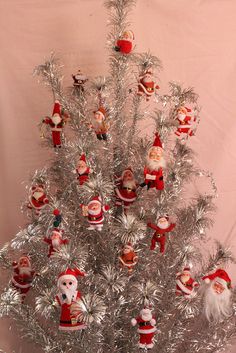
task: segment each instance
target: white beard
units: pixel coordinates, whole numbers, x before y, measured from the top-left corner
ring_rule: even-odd
[[[93,119],[92,122],[93,127],[94,129],[98,129],[102,127],[103,125],[103,121],[99,122],[97,120]]]
[[[178,114],[178,116],[177,116],[180,121],[184,121],[186,117],[186,115],[184,114]]]
[[[52,245],[54,249],[59,249],[61,245],[61,239],[53,239],[52,241]]]
[[[97,215],[101,213],[101,208],[98,210],[90,210],[88,209],[89,216],[90,215]]]
[[[123,186],[131,189],[136,189],[136,183],[134,179],[132,180],[123,181]]]
[[[64,301],[65,303],[70,304],[71,304],[74,299],[74,301],[76,300],[77,284],[75,284],[75,286],[68,289],[68,288],[62,285],[59,288],[61,294],[65,294],[66,295],[66,299]]]
[[[146,314],[142,314],[141,317],[144,321],[150,321],[152,318],[152,314],[150,313],[144,313]]]
[[[32,196],[37,200],[43,196],[45,194],[41,191],[36,191],[34,192],[33,192]]]
[[[32,271],[31,267],[19,267],[19,274],[22,275],[29,275],[30,276],[31,275],[31,271]]]
[[[214,290],[212,286],[215,282],[212,282],[210,287],[208,287],[205,291],[204,304],[204,308],[205,314],[208,320],[209,321],[214,320],[215,322],[219,322],[223,320],[224,318],[229,317],[232,313],[231,302],[230,297],[231,299],[231,293],[229,289],[227,287],[221,294],[217,294]]]
[[[85,173],[87,169],[87,166],[83,167],[84,168],[79,167],[77,168],[78,172],[80,175]]]
[[[157,226],[161,229],[167,229],[169,227],[169,223],[167,222],[163,224],[164,223],[159,223],[158,221]]]
[[[62,120],[60,116],[58,115],[54,115],[54,117],[53,115],[51,119],[52,121],[55,125],[59,124]]]
[[[146,161],[146,166],[152,171],[157,171],[160,167],[165,168],[166,164],[166,162],[164,158],[162,156],[161,159],[158,161],[154,160],[150,160],[147,156]]]

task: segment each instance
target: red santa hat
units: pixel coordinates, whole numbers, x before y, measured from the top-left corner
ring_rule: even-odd
[[[59,114],[60,116],[61,109],[60,104],[58,100],[55,100],[53,111],[53,114],[51,115]]]
[[[183,268],[182,274],[190,274],[190,268],[191,267],[187,266]]]
[[[80,276],[84,276],[85,274],[78,269],[77,268],[73,269],[68,268],[68,269],[64,271],[58,276],[58,280],[57,284],[58,286],[60,285],[62,281],[67,280],[76,280],[77,282],[77,277]]]
[[[56,235],[58,235],[62,238],[61,230],[60,232],[59,229],[55,228],[52,232],[51,236]]]
[[[226,288],[230,289],[231,287],[231,280],[227,273],[223,269],[219,269],[214,272],[214,273],[207,276],[204,276],[202,279],[207,283],[211,283],[209,282],[215,280],[221,284]]]
[[[89,201],[88,205],[90,205],[92,203],[97,203],[101,205],[102,201],[100,196],[96,196],[94,197]]]
[[[80,158],[80,160],[85,162],[86,164],[86,157],[84,153],[83,152]]]
[[[28,255],[22,255],[19,259],[18,263],[20,263],[22,260],[28,263],[28,267],[31,267],[31,264],[30,259]]]
[[[155,138],[153,143],[153,147],[157,147],[162,148],[162,144],[158,133],[155,133]]]
[[[129,30],[124,31],[122,34],[122,38],[126,33],[126,36],[127,34],[130,40],[134,40],[135,38],[134,39],[134,35],[133,31]]]
[[[97,113],[101,115],[103,119],[105,119],[106,111],[103,107],[99,107],[99,109],[93,112],[95,113],[93,114]]]
[[[178,109],[179,112],[180,110],[185,112],[186,115],[187,113],[192,111],[191,110],[191,109],[187,107],[183,106],[180,106]]]

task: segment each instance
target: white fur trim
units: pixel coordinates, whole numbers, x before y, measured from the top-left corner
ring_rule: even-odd
[[[134,318],[132,318],[131,321],[132,326],[135,326],[137,324],[137,320]]]
[[[132,202],[136,200],[136,197],[130,198],[125,198],[124,196],[120,194],[120,192],[118,188],[115,189],[115,190],[118,197],[123,201]]]
[[[209,278],[205,278],[204,281],[207,285],[208,284],[210,283],[210,279]]]
[[[150,349],[154,347],[154,344],[152,343],[148,344],[147,343],[147,348]]]
[[[56,131],[61,132],[62,130],[62,128],[59,128],[55,127],[50,129],[52,130],[50,131]]]
[[[139,333],[143,334],[147,334],[156,332],[157,329],[155,328],[157,327],[154,327],[149,329],[144,330],[146,329],[140,329],[140,328],[136,331]]]
[[[150,324],[153,326],[156,324],[156,320],[153,318],[150,320]]]
[[[177,281],[176,279],[176,283],[179,288],[186,294],[191,294],[192,292],[192,291],[186,288],[182,282],[178,279]]]
[[[140,82],[138,85],[144,92],[148,97],[149,95],[149,97],[153,95],[155,91],[155,89],[151,92],[147,91],[146,87]]]
[[[227,288],[227,282],[223,279],[219,277],[216,277],[215,280],[215,282],[217,282],[221,284],[226,288]]]
[[[24,284],[20,284],[13,278],[12,277],[12,282],[16,287],[24,289],[25,288],[29,288],[33,285],[30,283]]]
[[[185,125],[180,124],[178,127],[178,129],[186,128],[190,128],[191,126],[191,124]]]

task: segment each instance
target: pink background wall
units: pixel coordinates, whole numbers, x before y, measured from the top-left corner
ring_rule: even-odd
[[[64,63],[65,87],[71,84],[70,76],[79,67],[89,76],[105,75],[108,69],[107,56],[105,49],[105,38],[107,31],[107,17],[102,0],[1,0],[0,5],[0,41],[1,45],[0,70],[0,115],[2,120],[0,133],[1,193],[0,205],[1,209],[1,245],[13,236],[25,222],[19,210],[21,202],[25,197],[25,189],[23,183],[36,168],[43,166],[48,157],[48,151],[39,147],[40,139],[37,124],[44,115],[51,112],[52,96],[31,76],[34,66],[43,63],[53,49]],[[160,74],[162,94],[166,88],[166,82],[173,80],[181,82],[186,86],[193,86],[200,96],[201,113],[202,119],[196,137],[191,139],[190,145],[198,154],[198,162],[200,166],[213,172],[218,188],[219,196],[217,202],[218,209],[213,230],[209,233],[213,237],[231,245],[236,256],[235,239],[236,180],[235,151],[236,144],[235,139],[236,126],[234,97],[236,90],[236,50],[235,43],[236,23],[235,19],[236,7],[236,0],[139,0],[132,14],[132,28],[136,37],[137,51],[141,52],[150,50],[162,60],[165,69]],[[13,329],[8,331],[9,322],[5,320],[5,326],[1,324],[0,333],[0,347],[8,353],[31,352],[33,345],[20,342]],[[235,286],[236,282],[235,267],[231,267],[229,271]]]

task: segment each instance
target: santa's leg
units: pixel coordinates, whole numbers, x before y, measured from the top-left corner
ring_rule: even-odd
[[[141,349],[145,348],[146,344],[146,337],[145,336],[147,335],[143,334],[140,334],[139,347]]]
[[[159,239],[158,237],[158,241],[160,244],[160,253],[162,253],[163,254],[165,250],[165,241],[166,241],[165,237],[166,239],[165,235],[162,235]]]
[[[96,226],[92,224],[90,224],[90,226],[86,229],[89,230],[96,230]]]
[[[146,343],[147,350],[148,349],[152,349],[154,345],[153,340],[154,333],[148,333],[150,334],[146,334],[146,339],[145,337]]]
[[[102,135],[101,134],[97,134],[97,138],[98,140],[102,140]]]
[[[98,224],[97,223],[96,228],[98,231],[102,231],[103,225],[104,224]]]
[[[124,213],[127,214],[130,207],[130,204],[132,203],[125,201],[124,202]]]
[[[156,234],[154,234],[151,240],[151,245],[150,250],[154,250],[156,245],[156,240],[157,242],[155,235]]]
[[[52,138],[54,147],[61,147],[61,132],[59,131],[52,131]]]
[[[107,134],[105,133],[106,134],[102,134],[102,139],[105,141],[107,141]]]

